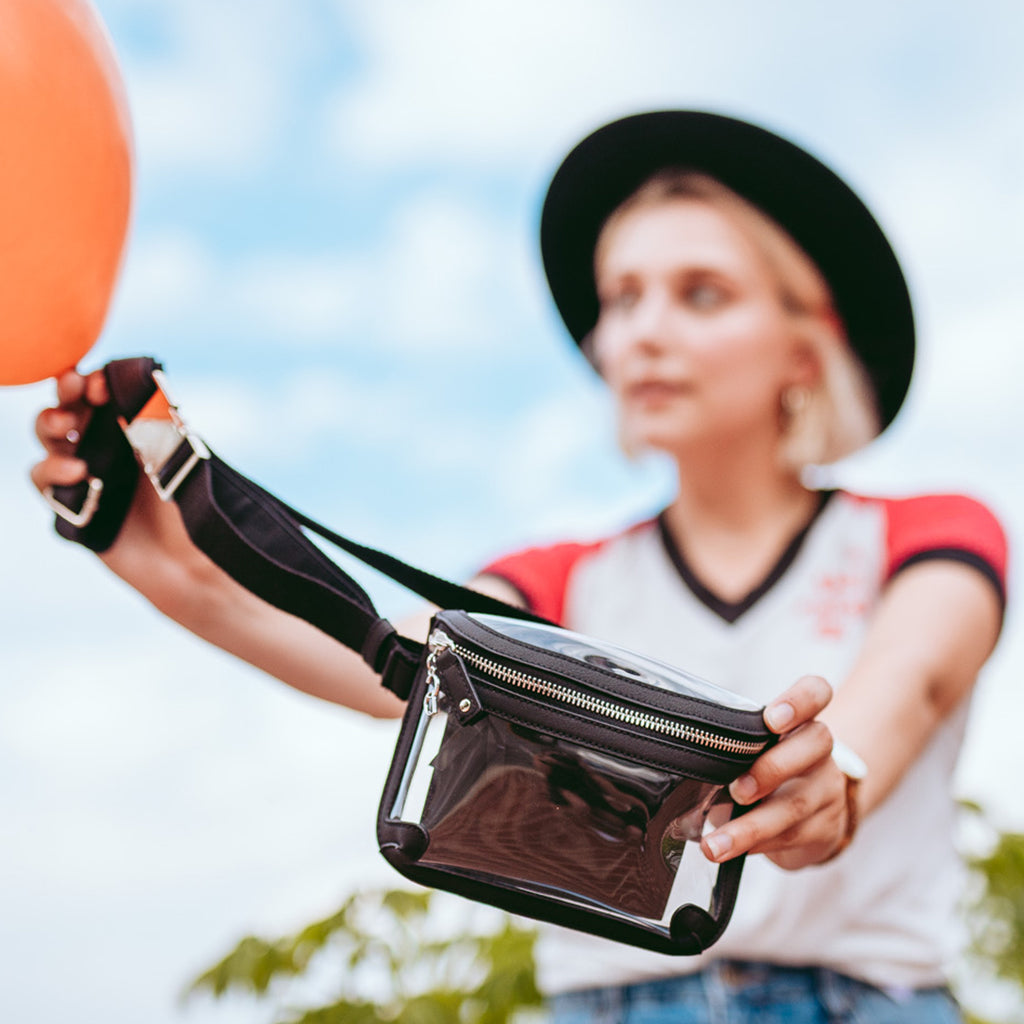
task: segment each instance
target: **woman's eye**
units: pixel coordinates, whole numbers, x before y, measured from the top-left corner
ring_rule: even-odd
[[[600,305],[603,310],[617,310],[622,311],[631,309],[636,303],[639,296],[637,291],[633,289],[618,289],[606,293],[600,296]]]
[[[683,298],[690,307],[700,311],[708,311],[716,309],[725,303],[727,296],[725,291],[721,286],[708,282],[702,282],[687,286],[684,290]]]

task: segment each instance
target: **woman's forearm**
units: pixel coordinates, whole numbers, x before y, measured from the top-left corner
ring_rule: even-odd
[[[381,718],[402,714],[403,702],[381,687],[379,676],[355,653],[306,622],[277,609],[238,584],[191,543],[176,507],[161,502],[143,480],[117,543],[101,557],[106,564],[166,616],[202,638],[301,691]]]
[[[836,736],[856,751],[866,763],[869,771],[858,791],[861,814],[869,813],[888,796],[952,710],[967,697],[998,636],[1001,617],[1000,601],[991,583],[974,568],[952,561],[924,561],[903,571],[889,585],[873,619],[858,661],[823,716]]]

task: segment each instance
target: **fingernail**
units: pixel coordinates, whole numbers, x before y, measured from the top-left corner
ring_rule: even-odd
[[[710,852],[713,859],[717,861],[722,859],[731,849],[733,845],[733,838],[727,833],[714,833],[704,838],[704,842]]]
[[[786,727],[795,717],[796,712],[793,706],[787,702],[781,702],[781,703],[769,706],[764,715],[766,722],[774,731],[778,731]]]
[[[68,442],[74,445],[80,441],[81,435],[77,429],[71,428],[66,433],[65,437]]]
[[[734,800],[742,804],[746,804],[752,800],[757,790],[757,784],[754,778],[750,774],[745,774],[738,777],[730,786],[730,793]]]

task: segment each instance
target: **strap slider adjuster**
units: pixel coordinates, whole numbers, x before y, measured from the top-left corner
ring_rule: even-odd
[[[144,463],[143,468],[153,485],[160,499],[165,502],[171,501],[180,486],[199,462],[210,458],[210,451],[201,439],[187,430],[181,435],[181,443],[164,463],[159,466]]]
[[[152,419],[139,417],[129,422],[122,419],[122,428],[160,499],[165,502],[171,501],[179,488],[199,462],[210,458],[211,454],[204,442],[187,427],[169,393],[163,372],[157,368],[152,373],[153,380],[166,401],[169,418]]]

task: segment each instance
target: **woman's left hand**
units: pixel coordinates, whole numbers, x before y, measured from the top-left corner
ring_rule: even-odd
[[[782,868],[795,869],[827,860],[839,847],[847,829],[846,779],[831,757],[833,740],[829,727],[815,717],[827,706],[833,694],[830,685],[821,677],[805,676],[764,710],[767,727],[781,735],[781,740],[756,760],[749,771],[732,782],[729,793],[737,803],[746,805],[761,801],[758,806],[705,836],[701,844],[706,857],[719,863],[744,853],[763,853]]]

